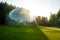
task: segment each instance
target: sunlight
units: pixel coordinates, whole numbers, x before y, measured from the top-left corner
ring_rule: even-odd
[[[50,15],[51,11],[53,14],[57,12],[58,8],[59,10],[60,8],[59,4],[60,6],[60,1],[58,0],[12,0],[14,1],[10,0],[6,0],[3,2],[7,1],[6,2],[13,5],[17,7],[24,7],[22,8],[26,9],[30,11],[30,15],[33,16],[43,16],[48,18],[48,20]],[[1,1],[2,1],[3,0],[1,0]]]
[[[21,8],[22,7],[29,10],[30,12],[31,17],[36,16],[43,16],[49,18],[49,12],[48,8],[45,7],[45,5],[42,5],[35,1],[31,0],[27,1],[25,1],[21,4]]]

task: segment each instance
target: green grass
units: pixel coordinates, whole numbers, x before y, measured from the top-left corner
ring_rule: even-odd
[[[1,26],[0,24],[0,40],[60,40],[60,28],[47,27],[44,27],[40,26],[42,27],[30,26]]]
[[[46,36],[47,36],[49,40],[60,40],[60,28],[56,28],[48,27],[41,27],[39,28],[43,31],[41,32],[44,32]]]
[[[30,26],[32,27],[28,26],[0,26],[0,40],[48,40],[48,39],[44,33],[40,30],[41,29],[35,26]]]

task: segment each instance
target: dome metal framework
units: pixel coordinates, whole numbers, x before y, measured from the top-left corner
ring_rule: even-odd
[[[12,9],[14,10],[10,11],[11,12],[6,15],[6,24],[9,25],[20,25],[21,23],[25,23],[26,25],[26,22],[30,22],[31,19],[30,18],[29,10],[27,10],[23,8],[15,8],[17,9]]]
[[[9,13],[9,17],[12,21],[13,20],[21,22],[26,22],[30,21],[30,19],[29,10],[28,10],[21,8],[17,8],[13,10]]]

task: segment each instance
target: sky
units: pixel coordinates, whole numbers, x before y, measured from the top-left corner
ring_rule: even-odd
[[[8,2],[6,3],[11,4],[17,7],[22,7],[29,10],[30,11],[30,15],[33,16],[43,16],[49,18],[51,12],[54,13],[55,13],[59,10],[60,6],[60,0],[0,0],[0,2]]]

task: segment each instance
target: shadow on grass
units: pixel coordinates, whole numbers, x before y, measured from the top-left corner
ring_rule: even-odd
[[[0,40],[48,40],[48,38],[44,34],[38,27],[21,27],[21,28],[20,27],[10,27],[8,28],[7,27],[5,28],[5,27],[0,27]],[[21,28],[24,28],[21,30]],[[20,29],[19,28],[20,28]],[[24,29],[24,30],[23,29]],[[29,31],[28,31],[29,30]]]
[[[45,34],[44,34],[40,28],[36,27],[32,27],[35,31],[35,32],[39,37],[40,39],[38,40],[49,40]]]

